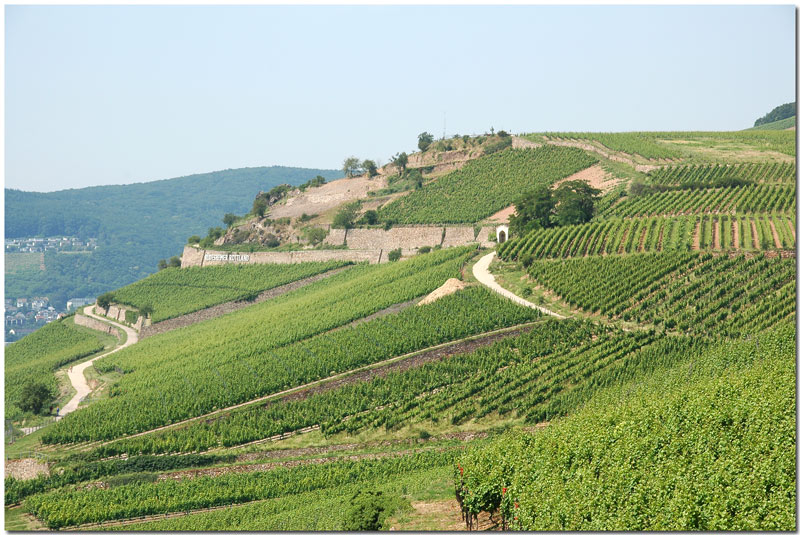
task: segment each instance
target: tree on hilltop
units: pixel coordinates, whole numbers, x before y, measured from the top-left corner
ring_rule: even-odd
[[[343,163],[342,171],[344,172],[346,177],[351,178],[361,173],[362,171],[362,164],[358,158],[350,156]]]
[[[434,139],[433,135],[427,132],[424,132],[418,135],[418,147],[421,151],[425,151],[429,148],[432,143]]]
[[[405,173],[406,167],[408,163],[408,155],[404,152],[402,152],[397,154],[391,158],[391,162],[396,165],[401,176]]]
[[[371,178],[377,175],[377,165],[373,160],[367,159],[360,163],[363,169],[367,174]]]
[[[229,228],[233,225],[238,218],[237,214],[231,213],[226,213],[223,218],[223,223]]]

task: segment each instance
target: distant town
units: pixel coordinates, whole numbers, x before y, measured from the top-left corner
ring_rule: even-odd
[[[5,328],[5,342],[12,342],[51,322],[61,318],[78,308],[95,302],[95,298],[72,298],[66,302],[66,311],[59,311],[50,305],[48,297],[32,297],[30,298],[4,299]]]
[[[76,237],[60,236],[54,237],[28,237],[5,239],[5,253],[43,253],[47,251],[61,251],[65,252],[92,251],[97,249],[97,238],[80,239]]]

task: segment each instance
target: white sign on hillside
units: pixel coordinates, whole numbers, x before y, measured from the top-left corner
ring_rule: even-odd
[[[206,253],[204,258],[204,262],[213,261],[243,262],[250,262],[250,255],[232,254],[228,254]]]

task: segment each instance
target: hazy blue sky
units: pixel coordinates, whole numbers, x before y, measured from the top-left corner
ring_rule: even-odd
[[[427,130],[441,137],[445,111],[448,134],[481,133],[493,126],[516,133],[533,131],[730,130],[745,128],[775,106],[795,99],[795,6],[446,7],[325,7],[7,6],[6,10],[5,169],[6,187],[43,191],[91,185],[146,181],[228,168],[266,165],[335,168],[349,155],[386,161],[395,152],[415,149],[417,133]]]

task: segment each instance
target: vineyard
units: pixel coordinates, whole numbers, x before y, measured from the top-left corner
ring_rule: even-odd
[[[516,236],[495,247],[498,260],[476,245],[441,249],[382,264],[334,262],[287,265],[231,265],[165,270],[113,292],[115,302],[150,312],[154,323],[227,302],[248,301],[248,306],[171,331],[153,334],[95,361],[85,375],[95,393],[79,409],[17,441],[8,452],[47,459],[49,471],[27,480],[27,463],[7,463],[5,504],[27,526],[54,529],[163,531],[451,530],[455,527],[486,530],[796,530],[796,192],[793,132],[763,130],[738,132],[550,133],[523,136],[542,147],[492,150],[448,174],[432,173],[422,186],[379,207],[376,198],[361,207],[378,210],[379,224],[480,223],[538,185],[550,186],[599,162],[586,176],[615,186],[595,203],[589,223],[542,228]],[[32,378],[58,390],[54,371],[101,349],[104,337],[66,321],[53,323],[6,348],[6,407],[15,417],[23,383]],[[524,208],[523,214],[575,209],[578,197]],[[495,281],[528,302],[511,300],[492,291],[483,265],[498,266]],[[358,514],[378,522],[369,528],[352,523]],[[314,224],[325,225],[333,210],[318,215]]]
[[[315,262],[287,265],[232,265],[197,267],[191,267],[183,269],[164,269],[137,282],[114,291],[114,301],[140,309],[146,306],[152,307],[153,311],[150,317],[153,323],[186,314],[224,302],[252,299],[263,291],[340,267],[347,263],[331,261],[322,263]]]
[[[277,355],[283,360],[300,361],[303,355],[318,355],[321,362],[336,363],[340,369],[350,369],[471,335],[534,320],[539,317],[538,312],[518,306],[481,288],[470,288],[421,307],[413,307],[395,315],[381,318],[288,347]],[[361,392],[383,384],[384,379],[372,375],[368,383],[339,388],[327,393],[316,394],[301,403],[277,401],[254,406],[215,418],[194,423],[186,427],[122,440],[98,448],[95,453],[102,457],[126,453],[130,454],[204,451],[211,448],[234,446],[311,426],[336,421],[345,416],[368,409],[380,401],[380,397],[356,401],[352,391]]]
[[[203,477],[178,481],[169,480],[151,484],[130,484],[107,489],[69,490],[32,496],[26,500],[26,508],[53,529],[138,516],[192,510],[215,506],[277,498],[324,488],[364,482],[380,481],[386,477],[438,467],[453,461],[456,451],[425,452],[410,456],[376,460],[344,461],[319,465],[309,464],[290,469],[278,468],[269,471],[240,474],[228,474],[215,477]]]
[[[738,180],[756,183],[768,183],[791,184],[795,182],[797,169],[794,163],[782,162],[768,163],[716,164],[662,167],[648,174],[649,179],[652,183],[665,185],[712,184],[733,180]]]
[[[693,189],[684,189],[627,197],[611,207],[602,215],[609,216],[628,217],[657,215],[730,212],[739,214],[748,213],[782,211],[795,211],[795,204],[796,189],[795,185],[763,185],[708,188],[699,190]]]
[[[21,392],[25,384],[31,381],[46,384],[54,395],[59,390],[53,372],[62,366],[102,350],[103,346],[96,335],[78,329],[64,321],[57,321],[47,325],[17,342],[7,346],[5,352],[5,402],[7,418],[14,418],[20,415],[18,407]]]
[[[96,367],[100,372],[118,370],[124,374],[111,390],[109,398],[69,415],[47,431],[42,440],[47,443],[107,439],[150,429],[233,405],[344,371],[339,352],[308,353],[304,345],[292,345],[389,307],[429,293],[449,278],[458,276],[462,263],[475,252],[473,246],[446,249],[396,263],[358,266],[279,297],[215,319],[146,339],[99,362]]]
[[[680,157],[679,153],[667,146],[658,142],[656,134],[643,132],[631,133],[554,133],[548,132],[543,134],[534,134],[527,136],[531,140],[536,141],[543,139],[549,140],[588,141],[596,142],[611,150],[625,153],[631,155],[637,154],[648,159],[667,159]]]
[[[575,414],[533,434],[511,434],[468,451],[453,464],[454,476],[464,513],[471,516],[481,511],[496,511],[513,530],[547,531],[552,530],[648,530],[665,531],[792,530],[796,529],[795,452],[795,325],[786,321],[782,327],[750,341],[727,342],[703,351],[673,368],[655,372],[646,382],[612,387]]]
[[[648,324],[679,332],[713,336],[724,335],[734,336],[759,332],[786,318],[795,317],[796,259],[770,259],[760,254],[750,258],[741,255],[732,257],[691,252],[668,252],[617,256],[534,261],[528,269],[533,284],[539,284],[550,289],[572,307],[611,318]]]
[[[430,421],[452,426],[494,415],[511,415],[536,423],[571,411],[604,385],[628,380],[644,372],[686,357],[700,342],[687,338],[664,337],[644,332],[625,334],[616,330],[598,330],[583,322],[560,322],[549,320],[530,331],[472,352],[466,352],[410,369],[391,373],[301,399],[256,406],[209,421],[196,422],[186,427],[118,441],[95,449],[91,455],[99,457],[127,454],[191,452],[243,444],[278,434],[318,425],[324,435],[354,434],[377,429],[391,432],[413,424]],[[570,390],[563,390],[562,384],[572,384]]]
[[[747,215],[710,215],[639,218],[613,218],[576,225],[535,230],[521,237],[514,238],[498,246],[498,255],[505,260],[517,260],[529,254],[534,258],[563,258],[580,256],[617,254],[641,252],[686,251],[694,248],[719,251],[747,251],[781,249],[795,250],[795,218],[793,213],[774,213]]]
[[[534,149],[510,149],[468,162],[463,168],[438,178],[435,182],[385,205],[380,211],[381,220],[404,224],[419,223],[435,224],[454,223],[471,223],[479,221],[510,205],[521,194],[537,185],[550,185],[596,163],[597,159],[578,149],[548,146]]]

